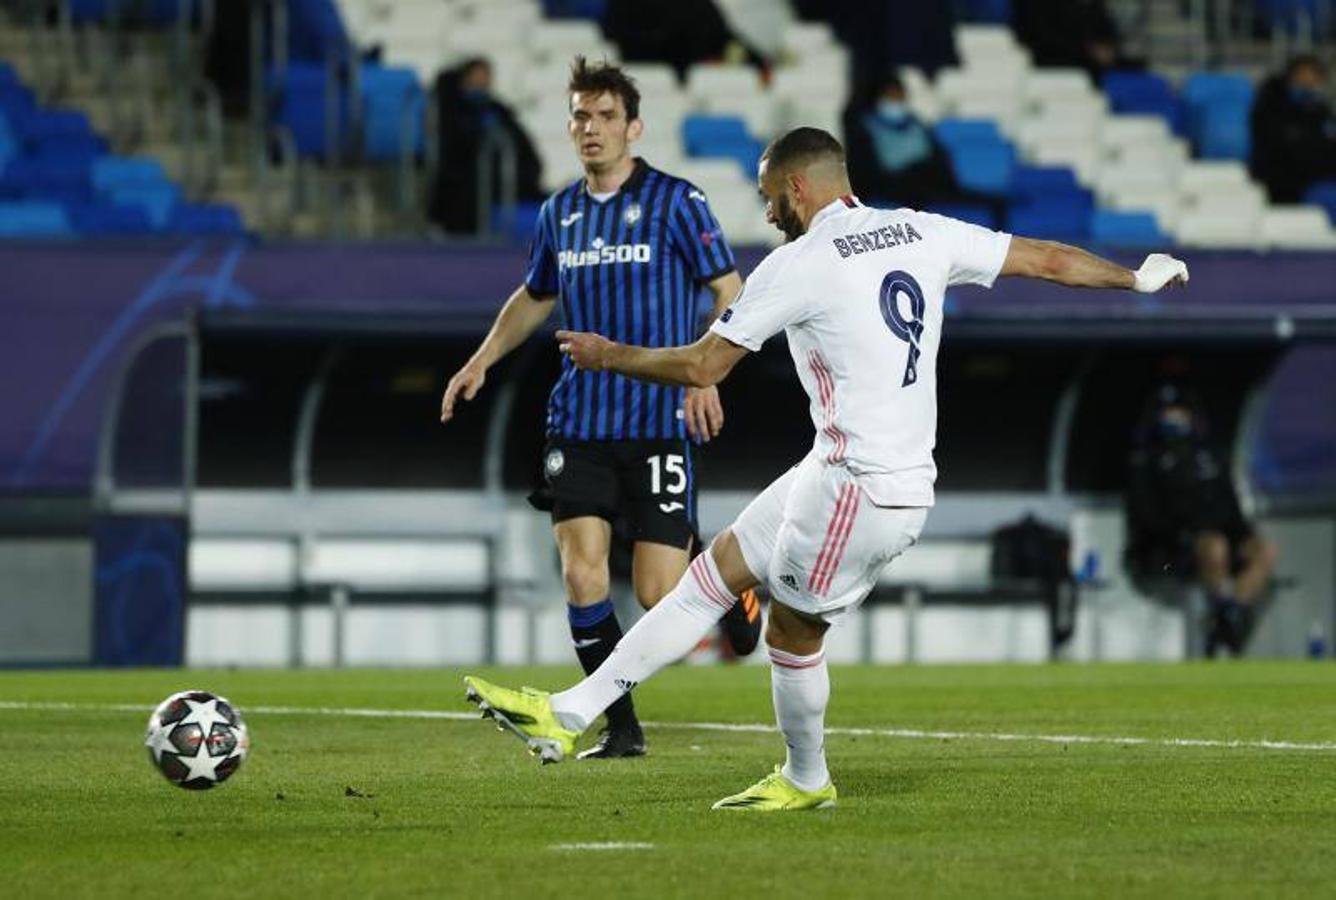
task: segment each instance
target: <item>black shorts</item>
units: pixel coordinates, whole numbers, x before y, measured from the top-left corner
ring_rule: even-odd
[[[686,440],[589,441],[550,439],[544,451],[543,468],[546,488],[531,498],[537,508],[550,510],[554,523],[591,515],[604,519],[613,525],[624,522],[633,541],[644,541],[688,549],[694,532],[697,496],[694,447]]]

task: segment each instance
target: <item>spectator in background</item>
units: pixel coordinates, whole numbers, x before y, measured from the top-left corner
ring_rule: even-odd
[[[859,184],[862,198],[873,205],[903,206],[923,210],[942,203],[985,205],[999,220],[1005,213],[1005,200],[963,189],[958,183],[949,157],[932,132],[910,109],[905,85],[898,75],[891,73],[879,78],[873,98],[850,108],[845,117],[847,161],[852,181]]]
[[[1096,81],[1107,71],[1125,66],[1129,63],[1122,55],[1118,30],[1104,0],[1013,0],[1013,24],[1018,40],[1030,50],[1036,65],[1043,67],[1072,67],[1086,69]]]
[[[1326,94],[1327,70],[1317,57],[1305,55],[1292,59],[1285,72],[1269,78],[1258,93],[1251,116],[1252,150],[1251,171],[1266,186],[1272,203],[1298,203],[1310,185],[1317,181],[1336,178],[1336,118]]]
[[[480,228],[479,214],[481,170],[480,154],[491,138],[512,148],[515,156],[516,201],[542,200],[541,163],[530,139],[511,110],[492,94],[492,67],[486,59],[474,58],[441,73],[437,80],[437,97],[441,153],[434,192],[429,205],[429,217],[446,232],[454,234],[476,234]],[[497,160],[492,166],[493,180],[488,192],[493,200],[500,199],[503,167]]]
[[[625,62],[658,62],[672,65],[680,78],[685,78],[686,71],[694,64],[708,61],[747,62],[764,70],[768,65],[764,57],[732,31],[713,0],[609,0],[603,23],[603,30],[608,39],[616,44]]]
[[[1168,576],[1196,581],[1207,593],[1210,615],[1205,646],[1210,657],[1223,645],[1236,655],[1242,651],[1254,624],[1257,606],[1266,591],[1277,557],[1277,546],[1258,535],[1244,517],[1223,458],[1210,444],[1208,423],[1197,397],[1179,385],[1160,386],[1147,404],[1134,439],[1127,499],[1127,562],[1134,575],[1150,578]]]
[[[795,0],[793,6],[802,18],[829,23],[840,40],[849,48],[852,58],[852,76],[855,84],[875,84],[889,66],[915,66],[931,76],[944,67],[955,64],[957,60],[954,44],[954,15],[951,2],[906,3],[901,0]]]
[[[860,185],[860,190],[868,202],[891,201],[921,210],[933,203],[958,196],[959,190],[949,159],[930,130],[910,109],[905,85],[897,75],[890,74],[882,78],[872,102],[860,109],[853,109],[846,124],[848,163],[852,182]]]

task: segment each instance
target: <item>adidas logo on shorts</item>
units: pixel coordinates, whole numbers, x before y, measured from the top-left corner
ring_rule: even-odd
[[[798,580],[794,575],[784,574],[779,577],[780,582],[790,588],[796,590],[799,588],[799,584]]]
[[[617,687],[624,692],[629,692],[635,688],[638,682],[626,679],[618,678],[614,682]]]

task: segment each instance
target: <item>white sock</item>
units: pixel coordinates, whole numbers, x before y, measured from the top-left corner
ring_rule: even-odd
[[[781,774],[798,787],[807,791],[819,790],[830,782],[824,751],[824,714],[829,701],[830,689],[829,675],[823,650],[810,656],[799,656],[772,648],[770,652],[773,701],[778,725],[787,745],[787,758]]]
[[[553,695],[552,708],[565,727],[583,731],[612,703],[659,670],[685,656],[717,623],[737,600],[728,591],[713,559],[712,550],[708,549],[695,559],[676,587],[624,634],[611,654],[597,670],[569,690]]]

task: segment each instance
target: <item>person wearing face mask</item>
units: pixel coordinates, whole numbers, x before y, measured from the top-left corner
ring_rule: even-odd
[[[927,209],[942,203],[966,203],[987,206],[999,220],[1005,212],[1004,199],[975,193],[960,187],[945,151],[926,124],[909,108],[906,88],[898,75],[889,72],[878,81],[871,101],[854,105],[846,116],[847,152],[851,181],[866,186],[863,194],[871,204]]]
[[[1318,181],[1336,178],[1336,115],[1326,94],[1327,70],[1316,56],[1304,55],[1292,60],[1284,73],[1272,77],[1260,88],[1251,116],[1252,148],[1251,171],[1266,186],[1272,203],[1299,203],[1308,186]]]
[[[861,185],[869,202],[887,201],[922,209],[960,192],[945,152],[936,141],[931,131],[909,108],[906,87],[896,74],[887,74],[880,82],[871,102],[852,112],[847,123],[849,168],[852,180]]]
[[[1237,655],[1242,652],[1256,617],[1257,604],[1267,589],[1277,556],[1276,546],[1259,535],[1241,511],[1226,461],[1211,443],[1208,423],[1196,394],[1175,383],[1160,385],[1148,402],[1136,432],[1130,463],[1127,500],[1127,563],[1134,575],[1146,578],[1190,579],[1201,585],[1210,600],[1205,649],[1211,657],[1222,647]]]

